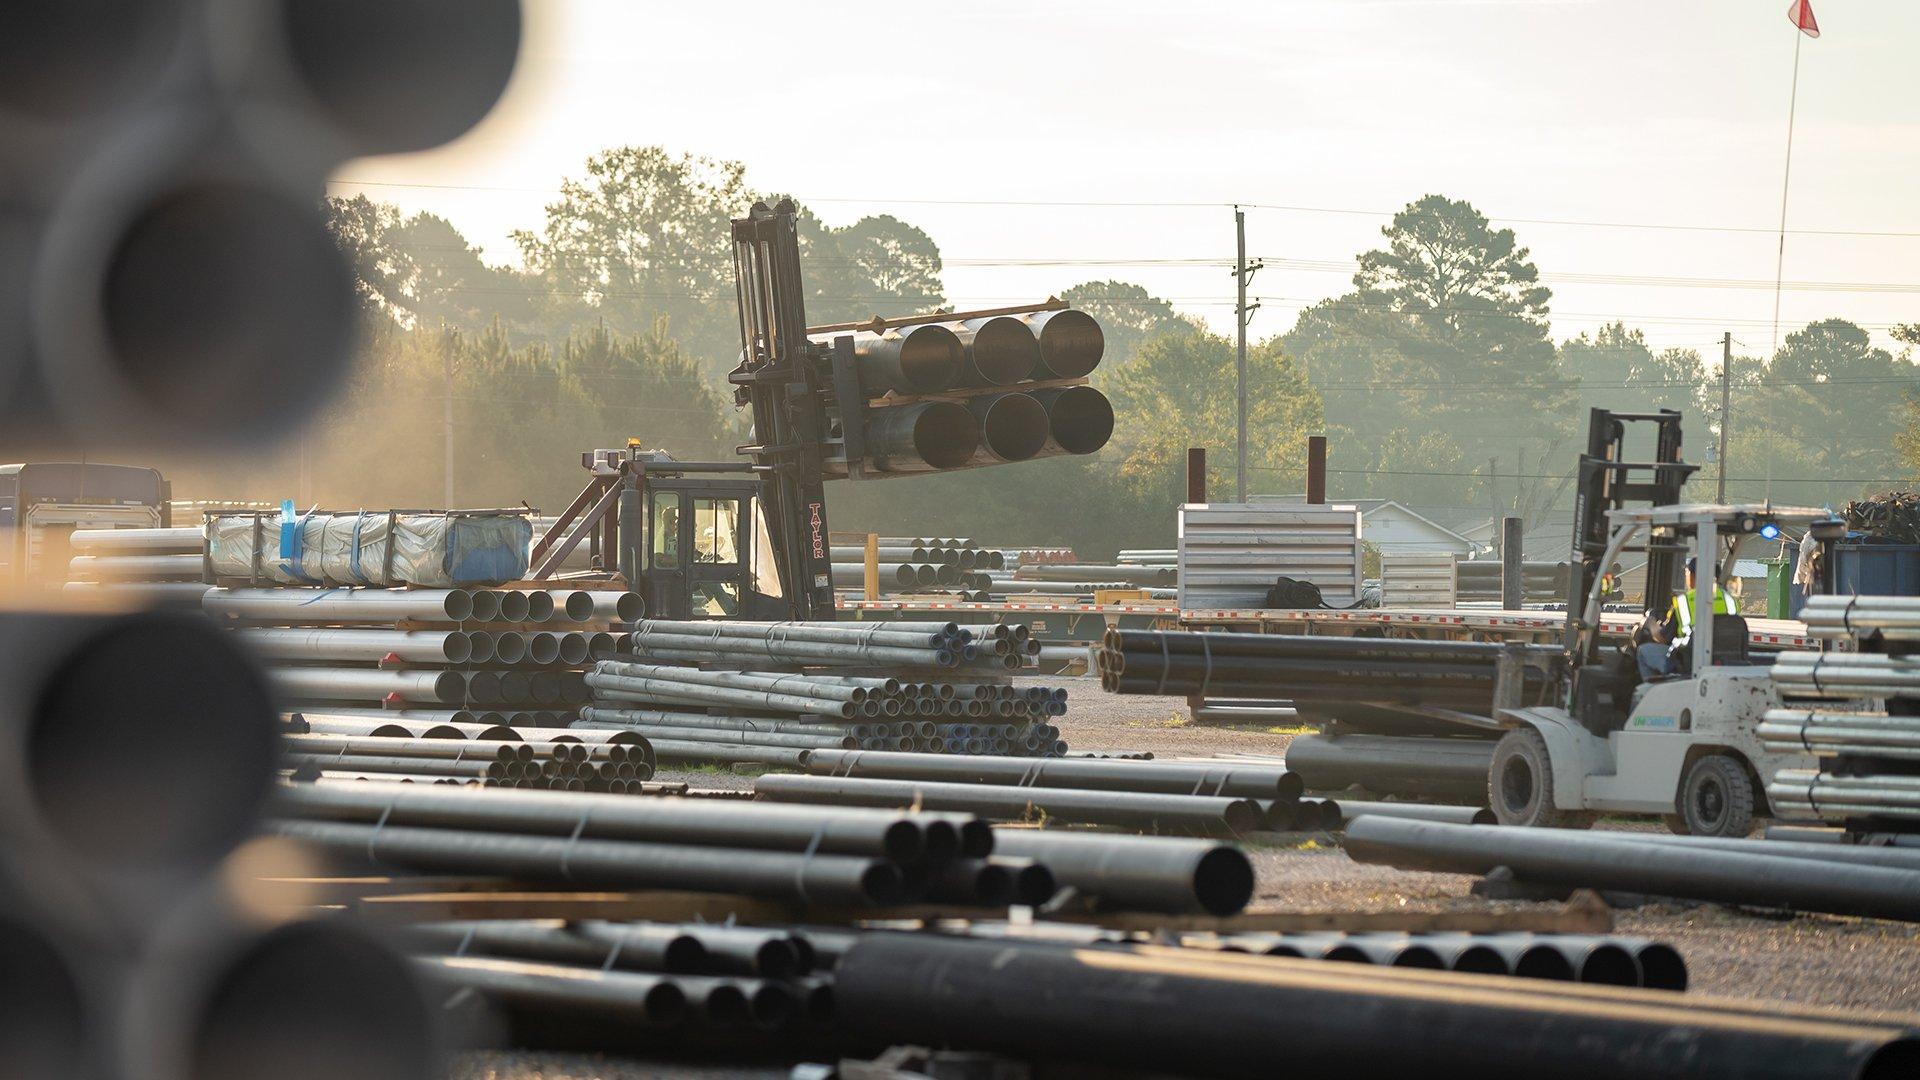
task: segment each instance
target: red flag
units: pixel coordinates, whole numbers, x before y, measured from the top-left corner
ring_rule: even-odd
[[[1818,38],[1821,34],[1811,4],[1811,0],[1795,0],[1788,12],[1789,18],[1801,32],[1812,38]]]

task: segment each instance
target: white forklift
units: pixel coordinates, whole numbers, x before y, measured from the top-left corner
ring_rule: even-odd
[[[1632,646],[1603,646],[1599,629],[1602,587],[1597,572],[1573,574],[1560,705],[1497,707],[1495,719],[1507,730],[1496,746],[1489,772],[1489,804],[1502,825],[1586,828],[1602,813],[1659,814],[1674,833],[1734,838],[1749,833],[1755,814],[1766,815],[1765,780],[1782,768],[1813,768],[1812,757],[1767,751],[1756,732],[1764,712],[1780,702],[1765,665],[1749,658],[1749,630],[1743,617],[1714,611],[1715,572],[1731,562],[1733,546],[1745,535],[1805,531],[1828,546],[1845,531],[1827,510],[1766,505],[1610,505],[1588,503],[1605,521],[1605,547],[1582,550],[1580,522],[1576,520],[1576,568],[1612,567],[1624,551],[1648,553],[1647,611],[1664,617],[1673,596],[1678,558],[1690,554],[1697,564],[1690,640],[1669,676],[1641,679]],[[1602,486],[1625,469],[1617,460],[1600,463],[1594,479]]]

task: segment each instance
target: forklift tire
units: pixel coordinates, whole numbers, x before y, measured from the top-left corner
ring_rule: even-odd
[[[1677,799],[1678,813],[1664,817],[1670,830],[1681,835],[1734,838],[1746,837],[1752,829],[1755,798],[1753,782],[1741,762],[1724,753],[1709,753],[1698,757],[1683,773]]]
[[[1520,728],[1506,733],[1497,744],[1489,770],[1489,804],[1501,825],[1551,828],[1586,829],[1593,825],[1598,816],[1592,812],[1562,810],[1554,805],[1554,781],[1550,756],[1544,738],[1532,728]]]

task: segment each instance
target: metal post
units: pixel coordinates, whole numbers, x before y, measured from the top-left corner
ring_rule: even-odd
[[[1699,523],[1697,534],[1694,614],[1690,653],[1692,674],[1697,676],[1705,672],[1712,662],[1713,636],[1715,619],[1714,602],[1718,580],[1718,548],[1717,523],[1710,519]]]
[[[452,349],[443,328],[441,347],[443,355],[443,388],[444,487],[443,506],[449,509],[454,508],[454,411],[453,396],[454,386]]]
[[[1524,577],[1522,519],[1513,515],[1502,518],[1501,543],[1501,593],[1503,610],[1520,610],[1524,603]]]
[[[1190,504],[1203,504],[1207,502],[1206,452],[1204,448],[1195,447],[1187,449],[1186,470],[1186,502]]]
[[[1724,505],[1727,499],[1726,478],[1728,467],[1730,404],[1731,332],[1724,332],[1723,337],[1723,359],[1721,375],[1721,396],[1718,443],[1718,475],[1716,501]]]
[[[1236,257],[1236,284],[1237,288],[1236,313],[1237,338],[1236,385],[1237,390],[1236,469],[1236,502],[1247,502],[1247,308],[1246,287],[1248,278],[1244,221],[1244,212],[1236,207],[1235,214],[1237,252]]]
[[[1306,503],[1318,505],[1326,503],[1326,465],[1327,437],[1322,435],[1308,437],[1306,476]]]
[[[870,602],[878,600],[880,595],[878,560],[879,547],[877,534],[871,533],[866,535],[864,558],[864,585],[865,599]]]

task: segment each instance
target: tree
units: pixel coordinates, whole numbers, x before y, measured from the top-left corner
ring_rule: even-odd
[[[888,215],[869,216],[841,228],[823,225],[812,212],[803,208],[798,221],[803,275],[808,289],[806,308],[809,322],[814,325],[863,320],[873,315],[894,316],[934,311],[944,306],[941,258],[937,247],[924,231]]]
[[[1116,413],[1116,445],[1121,451],[1120,477],[1143,501],[1163,500],[1168,507],[1178,502],[1182,462],[1189,446],[1212,447],[1211,464],[1228,476],[1236,470],[1233,452],[1237,439],[1235,344],[1226,337],[1192,328],[1184,333],[1163,334],[1144,343],[1133,360],[1104,381]],[[1275,337],[1251,347],[1248,353],[1248,460],[1250,492],[1286,493],[1303,490],[1306,437],[1323,431],[1324,416],[1319,395],[1309,386],[1304,374]]]
[[[1902,410],[1905,415],[1905,429],[1897,436],[1896,444],[1902,463],[1915,482],[1920,483],[1920,390],[1908,389],[1903,396]],[[1911,362],[1911,347],[1920,345],[1920,323],[1896,326],[1893,337],[1909,347],[1903,358]]]
[[[1545,324],[1550,294],[1512,230],[1496,229],[1467,202],[1430,195],[1408,205],[1382,230],[1386,245],[1360,255],[1352,293],[1304,309],[1284,340],[1324,399],[1329,428],[1337,435],[1330,456],[1342,466],[1340,496],[1369,493],[1445,512],[1484,504],[1491,510],[1519,510],[1532,524],[1556,502],[1565,467],[1541,467],[1542,461],[1558,461],[1572,433],[1573,381],[1562,368]],[[1515,487],[1510,500],[1496,485],[1495,471]]]
[[[665,314],[678,337],[699,355],[716,359],[738,350],[733,300],[730,222],[754,202],[741,164],[688,155],[672,156],[660,147],[623,146],[603,151],[587,159],[584,178],[563,180],[560,198],[545,207],[545,221],[539,230],[520,230],[512,234],[529,272],[536,278],[547,320],[556,328],[602,319],[615,334],[644,332]]]
[[[1686,413],[1690,418],[1703,412],[1718,412],[1718,394],[1711,389],[1703,360],[1696,350],[1674,348],[1655,353],[1648,347],[1643,333],[1618,321],[1603,325],[1590,336],[1584,332],[1560,347],[1560,365],[1577,383],[1578,416],[1584,417],[1589,408],[1599,407],[1620,411],[1641,412],[1669,408]]]
[[[1141,285],[1113,280],[1081,283],[1065,290],[1058,297],[1099,320],[1105,336],[1104,365],[1117,367],[1131,360],[1143,343],[1163,333],[1179,333],[1194,329],[1195,324],[1177,314],[1169,302],[1153,296]]]
[[[1920,372],[1910,360],[1873,345],[1867,331],[1849,321],[1837,318],[1818,321],[1788,335],[1769,365],[1736,393],[1737,408],[1728,471],[1730,497],[1770,497],[1778,501],[1837,505],[1868,490],[1882,487],[1901,470],[1899,439],[1906,432],[1897,400],[1920,384]]]

